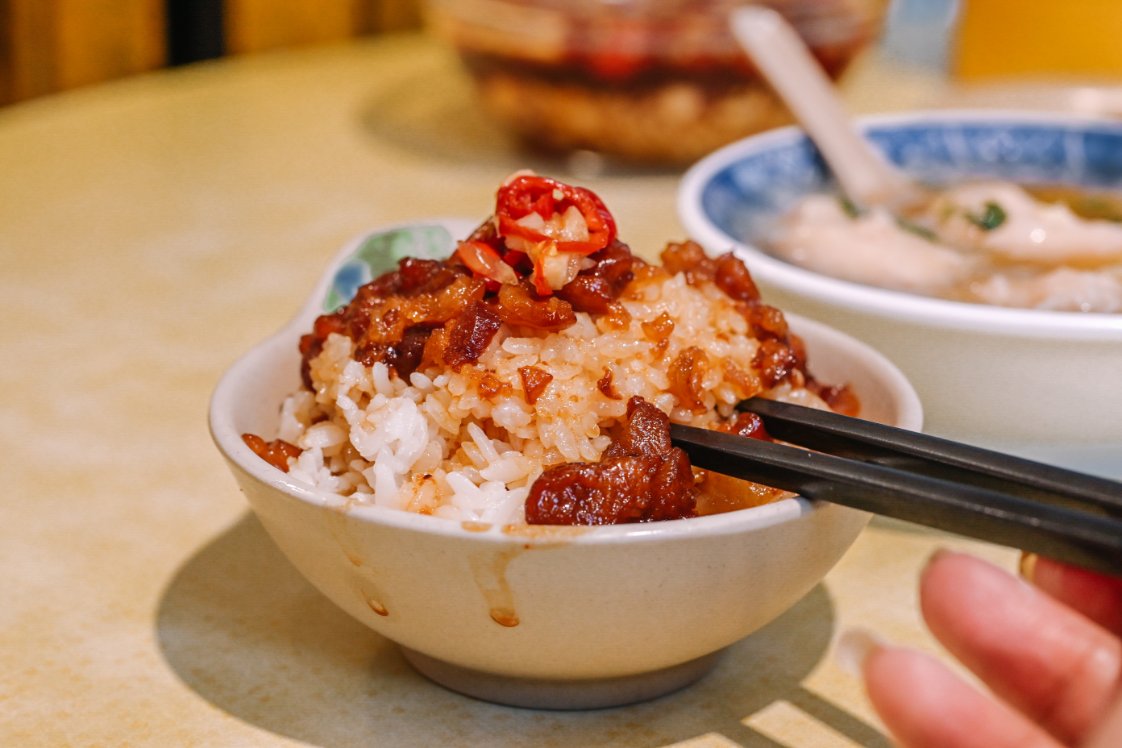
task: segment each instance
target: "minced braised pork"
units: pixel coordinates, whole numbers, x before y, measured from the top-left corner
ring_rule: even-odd
[[[297,446],[281,439],[277,439],[268,441],[254,434],[243,434],[242,438],[244,443],[256,454],[271,465],[284,472],[289,470],[288,460],[299,456],[302,450]]]
[[[305,387],[312,388],[308,365],[321,351],[328,336],[333,333],[344,334],[356,342],[355,358],[368,367],[382,361],[404,378],[426,363],[456,367],[477,361],[502,323],[548,332],[574,325],[576,311],[594,314],[620,313],[619,294],[633,276],[632,266],[643,262],[633,256],[628,246],[618,240],[588,257],[589,265],[555,295],[539,296],[525,277],[519,284],[496,284],[477,277],[454,256],[442,261],[404,258],[395,269],[360,287],[350,303],[333,313],[317,317],[312,332],[301,337],[302,376]],[[528,274],[528,268],[515,267]]]
[[[429,365],[455,368],[476,362],[503,324],[549,333],[573,325],[580,311],[625,327],[630,317],[618,298],[632,280],[665,272],[684,274],[689,284],[713,283],[731,299],[761,343],[750,372],[727,372],[772,387],[798,372],[807,386],[844,412],[856,403],[848,389],[820,387],[807,373],[800,340],[789,333],[783,313],[763,302],[745,265],[731,253],[710,259],[696,242],[670,243],[661,254],[663,269],[656,268],[633,256],[627,245],[614,238],[606,247],[587,256],[579,273],[553,295],[540,296],[530,279],[532,269],[524,259],[509,258],[520,282],[501,284],[472,272],[455,254],[445,260],[402,259],[396,269],[361,287],[349,305],[317,319],[311,332],[300,340],[304,384],[311,389],[310,366],[331,333],[346,335],[355,342],[355,358],[368,367],[381,361],[402,377]],[[640,397],[629,400],[627,420],[598,463],[566,463],[549,468],[534,482],[525,506],[527,523],[596,525],[678,518],[694,515],[696,496],[693,473],[687,455],[670,443],[668,416]],[[700,348],[687,348],[667,364],[671,391],[685,408],[703,408],[700,387],[707,366],[714,365]],[[534,366],[518,371],[531,404],[549,384],[553,375]],[[642,325],[646,338],[664,349],[674,323],[663,317]],[[725,427],[735,433],[767,439],[759,425],[742,417]],[[614,390],[609,369],[597,386],[609,398]],[[485,223],[471,238],[495,242],[493,232]],[[267,457],[265,445],[258,445],[258,452],[275,464],[285,457],[275,447]]]
[[[632,397],[628,402],[626,422],[597,463],[566,463],[549,468],[541,474],[532,486],[525,505],[526,521],[530,524],[568,525],[603,525],[683,518],[695,515],[697,489],[688,456],[671,443],[669,417],[655,406],[640,397]]]

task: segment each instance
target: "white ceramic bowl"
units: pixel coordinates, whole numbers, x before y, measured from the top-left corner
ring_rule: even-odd
[[[1010,309],[940,300],[843,281],[789,264],[764,252],[757,243],[767,224],[803,195],[830,187],[829,171],[800,129],[787,128],[744,140],[716,152],[691,167],[680,185],[679,215],[688,233],[712,252],[737,250],[772,303],[833,325],[875,346],[900,366],[919,392],[930,432],[1122,479],[1122,352],[1122,315]],[[944,184],[965,177],[993,176],[1027,184],[1065,184],[1097,188],[1122,188],[1122,123],[1056,115],[995,111],[940,111],[865,118],[860,124],[871,140],[893,161],[921,180]]]
[[[447,256],[454,237],[468,234],[471,223],[436,222],[382,231],[351,244],[336,258],[303,311],[285,328],[244,355],[224,374],[213,395],[210,411],[211,433],[261,523],[296,567],[332,601],[382,635],[398,643],[417,669],[448,687],[492,701],[538,707],[589,708],[643,700],[680,687],[706,672],[722,650],[784,612],[819,582],[865,526],[869,515],[839,506],[794,499],[725,514],[667,522],[599,527],[485,527],[372,506],[357,506],[294,481],[256,456],[241,440],[241,433],[273,434],[282,398],[299,385],[297,341],[316,315],[351,297],[356,286],[389,267],[400,254]],[[923,420],[917,396],[900,372],[871,348],[819,324],[794,318],[791,325],[808,343],[812,370],[826,381],[852,383],[861,399],[866,417],[917,430]]]

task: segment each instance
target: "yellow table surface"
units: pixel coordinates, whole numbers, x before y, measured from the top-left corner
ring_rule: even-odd
[[[920,623],[915,600],[916,573],[936,546],[967,548],[1012,567],[1015,552],[877,519],[827,578],[787,615],[733,648],[714,672],[686,691],[643,705],[592,712],[561,713],[500,707],[447,692],[413,672],[394,646],[340,612],[292,570],[250,513],[206,431],[210,389],[229,362],[292,315],[331,256],[351,236],[382,224],[431,215],[484,216],[499,180],[524,165],[565,176],[563,166],[520,154],[472,105],[470,86],[447,51],[422,36],[407,36],[198,65],[47,98],[0,111],[0,381],[4,493],[0,529],[0,745],[205,745],[886,746],[858,682],[833,662],[833,640],[845,627],[866,626],[891,639],[938,651]],[[644,253],[683,236],[674,213],[675,172],[607,173],[588,178],[617,214],[623,236]],[[852,79],[849,96],[859,110],[933,103],[946,92],[871,64]]]

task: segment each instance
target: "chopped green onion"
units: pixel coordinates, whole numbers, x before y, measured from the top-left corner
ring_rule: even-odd
[[[1116,203],[1104,197],[1096,195],[1088,195],[1071,201],[1069,206],[1075,214],[1083,218],[1104,220],[1117,223],[1122,222],[1122,211]]]
[[[855,202],[843,195],[838,198],[839,205],[844,213],[850,218],[854,219],[859,217],[862,213],[862,211]]]
[[[899,228],[926,240],[934,242],[938,239],[937,234],[929,228],[909,220],[897,216],[896,223]]]
[[[1007,215],[1004,209],[997,203],[993,201],[987,201],[984,206],[984,210],[980,215],[968,212],[965,213],[966,218],[972,223],[984,231],[990,231],[997,228],[1005,222]]]

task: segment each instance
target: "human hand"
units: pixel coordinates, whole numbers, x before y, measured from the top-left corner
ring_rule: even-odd
[[[1031,584],[976,558],[959,553],[939,552],[930,560],[920,579],[920,604],[925,621],[936,638],[992,691],[988,694],[968,685],[940,661],[920,653],[883,644],[865,635],[847,635],[841,648],[856,651],[871,702],[892,735],[905,748],[1056,748],[1065,746],[1122,747],[1122,581],[1039,558],[1028,571]]]

